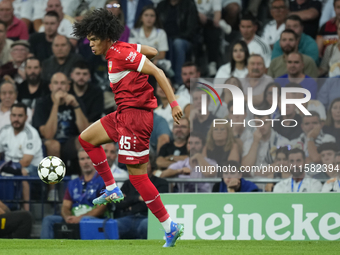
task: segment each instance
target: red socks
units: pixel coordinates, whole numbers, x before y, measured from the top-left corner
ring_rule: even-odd
[[[144,175],[130,175],[129,178],[131,183],[136,189],[139,193],[152,213],[157,217],[160,222],[163,222],[169,218],[169,215],[164,206],[162,202],[158,191],[151,181],[150,180],[147,174],[142,174]]]
[[[96,147],[93,145],[85,141],[79,136],[78,139],[81,145],[87,153],[88,155],[91,159],[95,168],[99,174],[103,179],[106,186],[107,186],[111,185],[115,183],[115,181],[110,168],[107,161],[106,155],[102,147],[100,146]]]

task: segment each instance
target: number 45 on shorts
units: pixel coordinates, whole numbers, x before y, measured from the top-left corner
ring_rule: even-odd
[[[131,147],[131,145],[129,141],[131,140],[131,137],[123,136],[122,135],[119,143],[120,145],[120,149],[123,150],[129,150]]]

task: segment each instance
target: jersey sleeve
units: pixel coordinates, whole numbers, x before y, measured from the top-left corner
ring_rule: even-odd
[[[131,47],[122,49],[120,54],[115,54],[115,57],[118,65],[123,68],[127,70],[131,70],[139,72],[141,72],[142,69],[144,65],[146,58],[146,56],[140,53],[141,48],[141,44],[132,44]]]

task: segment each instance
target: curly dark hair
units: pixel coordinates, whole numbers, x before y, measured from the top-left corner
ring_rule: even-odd
[[[111,12],[105,9],[101,8],[92,11],[85,16],[84,19],[79,22],[76,22],[73,27],[74,28],[73,35],[79,38],[85,38],[89,35],[93,35],[97,37],[101,40],[104,40],[108,38],[112,40],[113,42],[119,40],[120,36],[124,30],[124,27],[118,19],[118,18],[114,16]]]

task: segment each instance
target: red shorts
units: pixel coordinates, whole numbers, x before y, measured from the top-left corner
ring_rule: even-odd
[[[116,111],[107,115],[100,120],[109,137],[115,142],[119,141],[118,162],[126,164],[141,164],[149,162],[149,144],[151,133],[153,129],[153,110],[147,110],[132,108],[126,108],[121,113]]]

